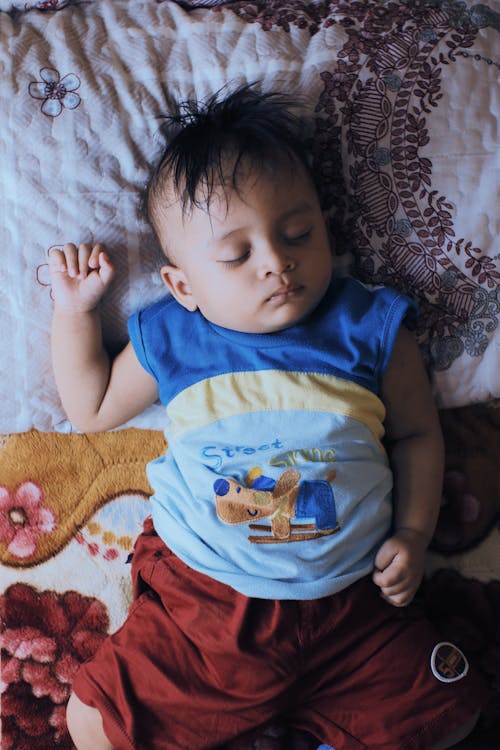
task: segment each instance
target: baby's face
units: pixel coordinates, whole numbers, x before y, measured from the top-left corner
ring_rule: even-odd
[[[318,304],[327,290],[332,274],[332,256],[324,219],[315,187],[302,165],[293,172],[287,168],[258,175],[250,171],[241,180],[239,192],[234,191],[228,196],[214,195],[209,212],[197,207],[183,217],[180,206],[176,204],[167,210],[164,217],[165,229],[175,266],[165,266],[162,270],[163,279],[178,301],[189,310],[199,309],[208,320],[222,327],[248,333],[267,333],[287,328],[307,316]]]

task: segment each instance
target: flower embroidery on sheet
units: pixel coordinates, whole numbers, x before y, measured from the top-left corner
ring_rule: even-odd
[[[433,181],[434,164],[427,147],[436,131],[430,123],[444,96],[444,66],[464,65],[462,57],[491,67],[498,61],[474,51],[480,29],[488,27],[500,30],[500,15],[479,4],[469,10],[463,0],[440,0],[430,3],[385,3],[383,13],[377,0],[365,0],[361,3],[342,4],[330,3],[330,12],[345,25],[347,41],[338,48],[336,63],[319,73],[324,85],[316,107],[315,131],[311,139],[315,171],[322,189],[323,210],[332,212],[329,221],[336,240],[336,254],[344,267],[366,283],[394,286],[418,300],[419,314],[415,332],[427,365],[433,374],[449,370],[460,357],[481,358],[491,348],[500,310],[500,275],[497,258],[456,233],[454,202],[437,190]]]
[[[49,263],[47,262],[37,266],[35,270],[36,282],[41,286],[49,289],[51,299],[54,300],[52,290],[50,274],[49,269]],[[63,244],[56,244],[50,246],[47,251],[47,255],[50,256],[51,251],[54,249],[63,250]]]
[[[57,70],[49,68],[42,68],[39,73],[43,81],[31,82],[29,85],[29,93],[32,98],[43,100],[41,110],[46,116],[55,117],[61,114],[63,107],[67,109],[74,109],[78,107],[81,101],[81,97],[75,91],[80,87],[81,81],[74,73],[70,73],[61,78]]]
[[[39,486],[32,482],[24,482],[13,492],[6,487],[0,485],[0,543],[7,544],[7,551],[16,558],[28,558],[35,552],[39,536],[53,531],[56,526],[56,517],[50,509],[42,505],[43,491]]]

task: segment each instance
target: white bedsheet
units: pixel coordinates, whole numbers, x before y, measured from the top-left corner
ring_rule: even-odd
[[[66,242],[105,241],[120,273],[103,311],[106,340],[116,348],[126,340],[125,320],[131,311],[164,293],[157,271],[161,261],[154,239],[140,212],[140,197],[151,167],[162,150],[158,118],[172,100],[190,96],[205,97],[226,84],[259,80],[264,89],[280,89],[306,97],[310,113],[318,118],[313,134],[318,168],[331,214],[346,232],[341,248],[352,250],[356,271],[363,280],[399,285],[417,297],[423,309],[418,336],[429,362],[437,399],[445,407],[500,397],[498,314],[500,310],[499,236],[500,136],[500,7],[495,1],[481,17],[470,3],[467,19],[452,16],[450,8],[428,11],[427,26],[402,2],[400,27],[394,14],[377,26],[367,13],[349,25],[340,22],[347,16],[333,2],[327,16],[313,2],[305,15],[291,2],[293,21],[285,23],[279,10],[265,21],[262,3],[237,3],[232,7],[187,12],[175,3],[132,0],[101,0],[69,6],[56,12],[6,13],[35,3],[0,3],[0,243],[3,261],[0,270],[0,340],[2,344],[0,383],[0,432],[68,429],[51,374],[49,337],[51,305],[47,258],[50,247]],[[345,195],[328,192],[337,166],[327,163],[334,145],[340,144]],[[155,406],[132,424],[162,428],[163,410]],[[344,271],[352,256],[343,254],[337,262]],[[321,143],[322,123],[328,138],[323,152]]]

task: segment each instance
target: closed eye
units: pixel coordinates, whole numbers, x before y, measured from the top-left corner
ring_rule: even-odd
[[[217,261],[219,263],[229,268],[238,266],[245,262],[248,258],[250,254],[250,251],[246,251],[246,252],[236,258],[226,260],[224,259]]]
[[[284,236],[284,240],[287,244],[292,245],[298,245],[306,243],[312,235],[312,227],[306,231],[299,234],[287,235]]]

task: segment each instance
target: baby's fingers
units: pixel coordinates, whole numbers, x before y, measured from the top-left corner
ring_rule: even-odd
[[[66,243],[65,246],[52,248],[49,253],[49,267],[51,272],[56,273],[66,273],[69,277],[74,278],[80,276],[81,268],[86,268],[89,254],[82,244],[79,249],[72,243]]]
[[[49,269],[51,273],[63,273],[67,272],[66,258],[62,248],[58,247],[50,248],[49,255]]]
[[[73,243],[66,243],[65,245],[51,248],[49,252],[49,267],[51,272],[64,273],[73,278],[77,276],[79,272],[78,250]]]
[[[97,242],[91,249],[89,256],[88,264],[91,269],[95,270],[99,269],[100,263],[100,258],[101,254],[107,255],[103,244]]]
[[[89,262],[92,252],[92,248],[90,244],[86,243],[81,243],[78,248],[77,256],[78,266],[78,272],[77,274],[79,278],[86,278],[91,268]]]
[[[382,589],[381,594],[383,599],[393,606],[398,607],[404,607],[411,603],[414,597],[415,592],[411,590],[406,590],[398,592],[387,592]]]
[[[101,271],[101,266],[109,266],[110,262],[109,258],[105,252],[102,244],[98,243],[92,246],[88,243],[81,243],[78,249],[78,265],[79,271],[78,276],[83,279],[87,277],[92,271],[98,271],[101,278],[104,282]]]
[[[65,273],[71,278],[85,279],[92,270],[100,271],[100,258],[101,254],[105,254],[103,244],[97,244],[93,246],[88,243],[81,243],[78,247],[72,243],[66,243],[65,245],[52,248],[49,253],[49,266],[51,273]],[[109,259],[106,254],[106,257],[109,265]]]
[[[100,250],[98,254],[98,263],[99,275],[102,282],[106,286],[110,283],[114,275],[114,267],[108,255],[104,250]]]
[[[373,580],[380,588],[382,597],[387,601],[394,606],[406,606],[413,598],[421,580],[421,576],[416,572],[406,571],[408,572],[400,571],[388,577],[382,583],[382,576],[376,572],[373,576]]]
[[[408,578],[408,570],[403,566],[397,563],[399,562],[395,561],[384,570],[375,570],[372,577],[375,583],[382,588],[383,587],[397,586],[403,584]]]
[[[66,268],[68,275],[72,278],[76,278],[79,273],[79,252],[77,247],[72,243],[66,243],[63,247],[63,253],[65,260]]]

